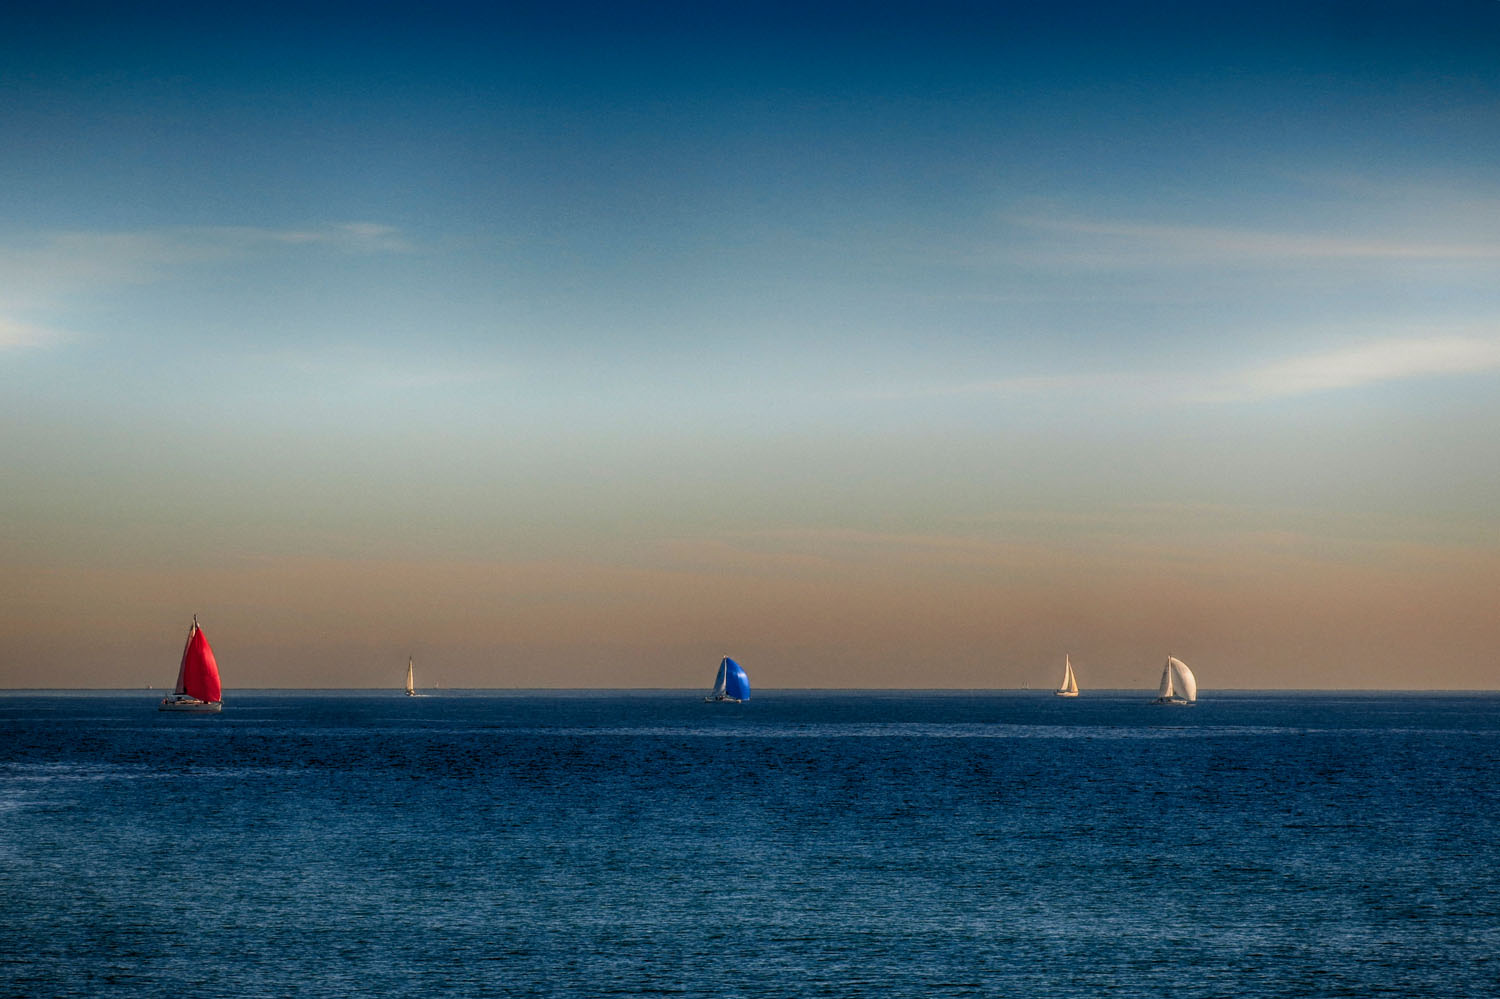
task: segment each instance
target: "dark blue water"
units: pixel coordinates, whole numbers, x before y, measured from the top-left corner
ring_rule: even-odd
[[[23,996],[1245,996],[1500,995],[1500,696],[1217,695],[1192,708],[1153,708],[1140,693],[1062,701],[1043,694],[760,694],[748,705],[703,704],[694,693],[585,695],[233,692],[222,716],[159,715],[152,694],[0,695],[0,994]]]

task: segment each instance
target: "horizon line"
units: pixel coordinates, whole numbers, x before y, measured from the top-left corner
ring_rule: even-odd
[[[1054,693],[1053,687],[902,687],[866,686],[862,687],[760,687],[755,693],[883,693],[951,694],[972,693]],[[1499,694],[1500,688],[1382,687],[1224,687],[1211,689],[1213,694],[1309,693]],[[687,687],[477,687],[417,688],[419,693],[505,692],[526,693],[591,693],[598,694],[702,691],[706,686]],[[32,693],[155,693],[169,690],[164,687],[0,687],[0,695]],[[247,687],[230,689],[247,693],[288,692],[313,693],[405,693],[402,687],[369,686],[365,687]],[[1100,694],[1149,695],[1156,689],[1152,687],[1096,688],[1080,693],[1081,697]]]

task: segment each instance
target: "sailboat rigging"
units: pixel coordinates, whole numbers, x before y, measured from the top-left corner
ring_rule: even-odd
[[[1055,696],[1064,697],[1077,697],[1079,692],[1075,674],[1070,661],[1070,656],[1065,654],[1065,671],[1062,685],[1054,692]]]
[[[1151,703],[1166,705],[1189,705],[1196,701],[1197,689],[1196,678],[1187,665],[1180,660],[1169,655],[1164,666],[1157,697]]]
[[[732,659],[726,656],[721,659],[712,692],[704,699],[711,702],[741,702],[748,701],[750,697],[750,682],[744,669]]]
[[[173,693],[163,698],[159,705],[161,711],[216,713],[222,709],[222,687],[214,654],[194,615],[179,667],[179,671]]]

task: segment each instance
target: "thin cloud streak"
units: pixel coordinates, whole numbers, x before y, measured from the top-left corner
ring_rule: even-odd
[[[1387,339],[1289,359],[1245,371],[1226,380],[1221,387],[1200,397],[1207,402],[1253,401],[1353,388],[1412,378],[1458,376],[1500,370],[1500,339],[1437,335],[1433,337]]]
[[[0,351],[7,350],[48,346],[66,339],[66,334],[56,329],[23,322],[0,315]]]
[[[312,247],[348,254],[411,253],[417,248],[394,227],[370,222],[351,222],[304,228],[274,228],[239,226],[183,227],[139,231],[38,233],[0,246],[0,297],[11,310],[58,315],[73,299],[101,291],[166,280],[185,268]],[[53,325],[24,321],[0,314],[0,350],[49,347],[71,338]]]
[[[1172,225],[1030,216],[1009,218],[1009,222],[1029,230],[1087,238],[1087,245],[1061,257],[1085,264],[1162,264],[1166,259],[1195,264],[1214,264],[1235,261],[1296,261],[1299,265],[1314,261],[1486,262],[1500,260],[1500,243],[1486,241],[1450,243],[1394,238],[1351,238],[1304,233],[1256,231],[1218,227]],[[1055,263],[1058,255],[1042,253]]]
[[[1251,402],[1357,388],[1409,379],[1474,375],[1500,371],[1500,337],[1451,334],[1388,337],[1341,348],[1297,356],[1229,372],[1168,371],[1068,373],[877,389],[855,394],[858,398],[881,401],[990,395],[1032,398],[1047,394],[1085,394],[1093,398],[1155,398],[1179,403],[1212,404]]]
[[[61,231],[35,234],[0,247],[0,286],[10,300],[51,301],[77,290],[106,285],[137,284],[163,279],[177,268],[273,251],[279,247],[324,247],[349,253],[403,253],[416,249],[395,227],[366,222],[351,222],[304,228],[273,228],[240,226],[182,227],[147,230],[104,232]]]

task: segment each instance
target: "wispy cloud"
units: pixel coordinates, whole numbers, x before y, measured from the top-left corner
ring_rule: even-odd
[[[363,254],[404,253],[416,247],[396,228],[371,222],[350,222],[299,228],[273,228],[238,226],[182,227],[126,231],[53,231],[0,240],[0,298],[10,313],[0,317],[0,348],[48,345],[64,338],[53,325],[22,322],[17,316],[23,314],[55,317],[52,322],[61,322],[70,300],[115,288],[164,280],[192,266],[291,252],[303,248],[321,248],[334,253]]]
[[[287,229],[238,226],[184,227],[127,231],[57,231],[35,234],[0,245],[0,288],[8,285],[43,290],[101,282],[130,283],[156,279],[174,267],[253,254],[266,254],[285,247],[318,246],[346,252],[371,253],[408,252],[414,247],[396,228],[373,223],[353,222],[314,227]]]
[[[1500,370],[1500,339],[1469,336],[1438,336],[1384,339],[1333,350],[1295,357],[1248,369],[1223,379],[1218,386],[1201,397],[1206,401],[1246,401],[1353,388],[1404,379],[1471,374]]]
[[[65,334],[59,330],[0,316],[0,350],[45,346],[65,339]]]
[[[178,230],[184,240],[233,249],[249,249],[269,245],[321,245],[352,252],[411,252],[415,246],[394,227],[371,222],[349,222],[302,229],[274,229],[254,227],[215,227]]]
[[[1305,232],[1248,230],[1228,227],[1192,226],[1037,216],[1012,217],[1009,221],[1025,229],[1067,237],[1070,245],[1062,251],[1077,262],[1098,264],[1176,261],[1184,263],[1212,263],[1264,261],[1323,261],[1484,262],[1500,260],[1500,242],[1489,240],[1441,242],[1412,237],[1347,236]]]
[[[1116,402],[1156,399],[1178,404],[1215,404],[1258,401],[1351,389],[1409,379],[1471,375],[1500,371],[1500,334],[1466,330],[1388,336],[1242,367],[1216,370],[1154,369],[1095,372],[1070,372],[882,387],[858,393],[857,397],[872,400],[934,399],[970,396],[990,396],[1035,399],[1048,395]]]

